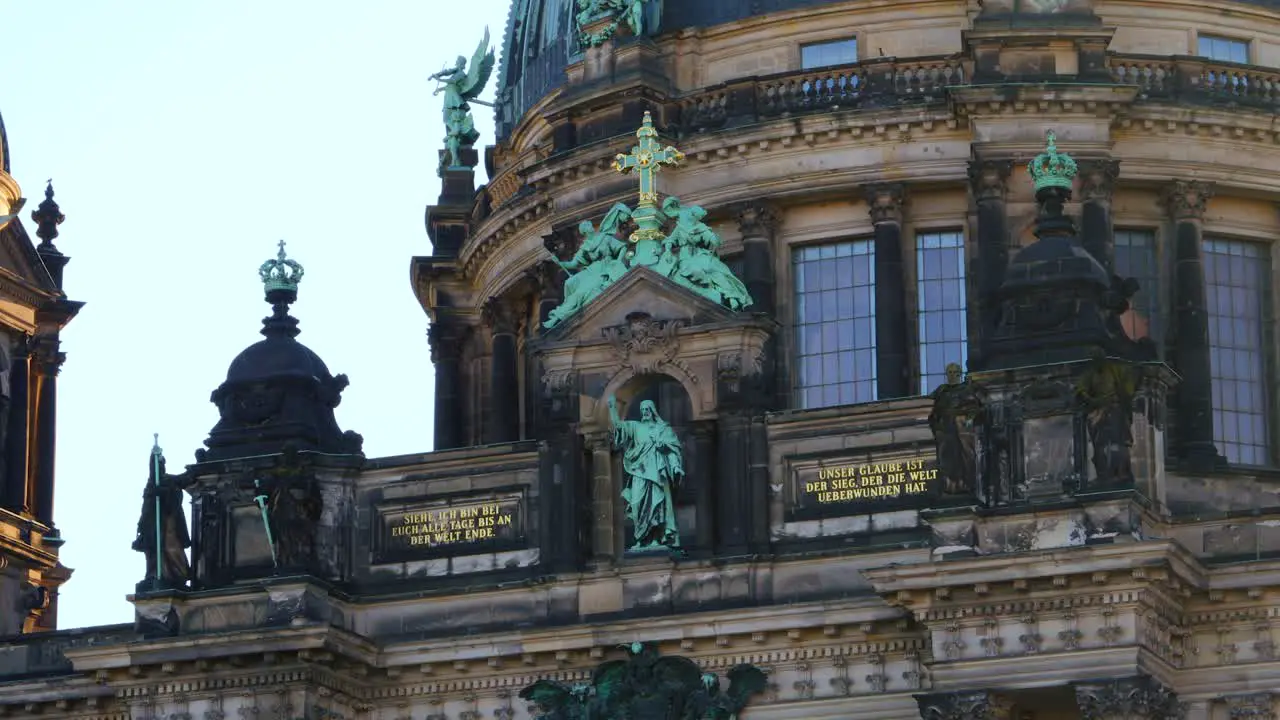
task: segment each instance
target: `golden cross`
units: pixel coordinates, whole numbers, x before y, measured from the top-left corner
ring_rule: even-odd
[[[657,207],[657,197],[654,176],[663,166],[674,166],[684,159],[684,154],[672,146],[662,147],[657,139],[658,134],[653,124],[650,112],[645,111],[642,125],[637,132],[638,144],[633,147],[631,154],[618,154],[613,164],[615,170],[624,174],[634,171],[639,177],[639,207]]]

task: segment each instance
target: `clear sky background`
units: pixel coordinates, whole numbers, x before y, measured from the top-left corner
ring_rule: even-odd
[[[337,412],[340,426],[363,434],[367,456],[384,456],[427,451],[432,439],[432,374],[424,313],[411,292],[410,256],[430,253],[423,210],[440,193],[435,163],[444,133],[440,101],[427,77],[461,54],[470,57],[487,25],[499,54],[508,1],[384,0],[76,0],[3,0],[0,105],[9,136],[12,171],[34,210],[50,177],[66,217],[57,246],[71,257],[64,283],[70,298],[88,302],[62,338],[68,358],[60,377],[56,522],[66,540],[62,562],[76,571],[60,597],[60,628],[132,621],[132,608],[124,599],[144,573],[142,554],[131,551],[154,431],[159,433],[171,473],[190,463],[218,416],[209,399],[235,355],[254,341],[268,311],[256,270],[282,240],[306,271],[293,312],[302,324],[299,339],[352,381]],[[482,145],[494,142],[492,110],[475,108]],[[494,81],[481,98],[492,100]]]

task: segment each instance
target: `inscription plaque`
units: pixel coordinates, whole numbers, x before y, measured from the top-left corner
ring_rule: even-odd
[[[379,554],[391,558],[414,558],[494,552],[522,547],[526,544],[523,493],[510,493],[466,496],[417,502],[379,509]]]
[[[912,507],[924,507],[940,493],[935,457],[930,454],[921,456],[875,458],[865,462],[849,462],[838,459],[819,459],[792,462],[791,514],[796,516],[827,517],[873,513]]]

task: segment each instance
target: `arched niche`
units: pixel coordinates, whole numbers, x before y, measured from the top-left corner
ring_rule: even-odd
[[[641,404],[647,400],[654,403],[660,417],[672,427],[681,442],[685,475],[679,487],[675,489],[674,501],[682,548],[687,552],[699,550],[707,542],[710,527],[699,527],[708,523],[709,514],[699,511],[700,499],[706,498],[710,489],[713,446],[710,441],[714,434],[711,421],[698,419],[689,393],[682,382],[673,376],[661,373],[634,375],[616,389],[619,416],[624,420],[641,420]],[[611,470],[617,503],[622,504],[621,492],[630,480],[623,470],[621,453],[615,450],[612,455]],[[624,550],[633,544],[633,530],[623,507],[618,524]],[[603,426],[608,427],[607,394],[601,403],[605,416]]]

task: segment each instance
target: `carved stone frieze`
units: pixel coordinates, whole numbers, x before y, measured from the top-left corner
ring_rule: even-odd
[[[1203,219],[1208,200],[1214,196],[1214,189],[1211,183],[1196,181],[1174,181],[1164,192],[1164,201],[1173,219],[1179,221]]]
[[[1013,705],[1008,699],[987,691],[938,693],[916,696],[923,720],[1013,720]]]
[[[645,313],[631,313],[626,324],[603,329],[602,333],[622,366],[637,375],[657,373],[661,368],[674,362],[679,350],[678,332],[688,324],[683,320],[657,320]]]
[[[991,161],[973,160],[969,162],[968,173],[974,199],[979,202],[1003,200],[1006,196],[1008,180],[1012,172],[1013,165],[1011,161]]]
[[[1276,696],[1269,692],[1261,692],[1242,695],[1229,696],[1222,699],[1227,708],[1227,717],[1231,720],[1276,720],[1277,716],[1274,711]]]
[[[1186,715],[1186,705],[1180,702],[1171,690],[1148,676],[1141,676],[1099,683],[1079,684],[1075,686],[1076,699],[1083,720],[1183,720]]]
[[[1119,174],[1119,161],[1111,160],[1085,160],[1079,162],[1080,196],[1082,201],[1089,202],[1109,203],[1112,198],[1116,180]]]
[[[870,186],[865,189],[866,199],[873,224],[878,225],[884,223],[902,223],[902,209],[905,191],[904,185],[898,184],[883,184]]]
[[[750,238],[772,238],[779,224],[779,218],[777,213],[770,204],[759,202],[742,203],[734,209],[740,232],[744,240]]]

